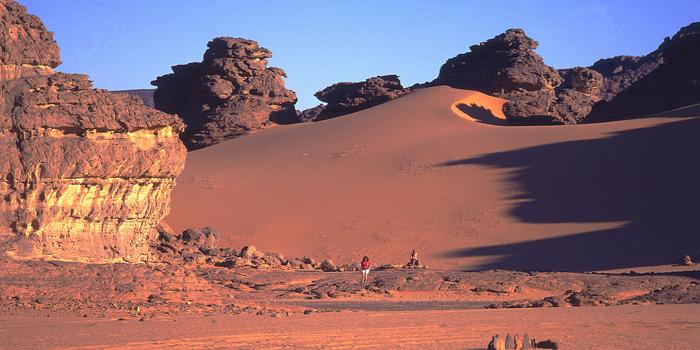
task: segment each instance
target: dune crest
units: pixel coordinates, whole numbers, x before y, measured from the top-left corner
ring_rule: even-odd
[[[437,268],[488,268],[580,270],[610,269],[674,262],[686,247],[700,242],[686,233],[700,230],[684,213],[693,208],[691,195],[700,189],[687,179],[700,172],[692,150],[698,148],[699,119],[649,118],[575,126],[496,127],[462,120],[466,116],[479,121],[475,112],[458,110],[459,103],[499,116],[500,99],[466,90],[440,86],[418,90],[408,95],[343,118],[335,118],[319,123],[290,125],[266,130],[190,153],[173,194],[172,210],[166,221],[178,231],[190,227],[212,226],[222,232],[222,244],[238,247],[252,243],[264,251],[278,251],[290,256],[330,257],[337,263],[352,262],[366,254],[378,262],[403,262],[414,247],[418,249],[426,265]],[[656,243],[657,227],[665,227],[665,244]],[[602,173],[598,169],[616,169],[615,173]]]

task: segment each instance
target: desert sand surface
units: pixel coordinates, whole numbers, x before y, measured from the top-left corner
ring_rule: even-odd
[[[537,339],[551,338],[558,340],[563,349],[638,349],[650,347],[668,349],[696,349],[700,338],[700,305],[623,306],[599,308],[563,308],[504,310],[415,311],[409,312],[338,312],[307,315],[300,314],[282,318],[246,316],[179,317],[147,321],[88,320],[79,318],[49,319],[0,317],[0,339],[7,339],[2,347],[10,349],[190,349],[200,348],[272,349],[485,349],[490,334],[526,333]]]
[[[188,227],[212,226],[221,232],[223,245],[238,247],[249,244],[291,256],[331,257],[338,263],[353,262],[367,254],[377,263],[404,263],[412,249],[417,247],[422,262],[433,268],[478,270],[491,269],[588,271],[597,270],[627,271],[652,266],[668,267],[700,243],[697,199],[700,192],[697,179],[700,174],[700,121],[693,106],[679,114],[685,117],[654,117],[595,124],[567,126],[500,126],[502,100],[476,92],[434,86],[358,113],[317,123],[277,127],[189,153],[185,170],[178,178],[168,222],[177,232]]]

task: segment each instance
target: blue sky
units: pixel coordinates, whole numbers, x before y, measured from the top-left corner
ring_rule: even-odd
[[[274,53],[269,65],[284,68],[288,75],[287,87],[295,90],[299,98],[298,109],[318,105],[313,93],[335,82],[363,80],[374,75],[398,74],[405,86],[434,79],[446,59],[467,51],[469,46],[491,38],[509,28],[522,28],[541,44],[537,51],[547,64],[559,68],[591,65],[596,59],[623,54],[640,55],[654,50],[666,36],[671,36],[681,27],[700,19],[700,0],[523,1],[511,0],[451,1],[444,0],[404,1],[346,1],[124,0],[19,0],[30,12],[41,17],[60,45],[63,63],[58,70],[90,75],[96,87],[114,90],[152,87],[149,83],[157,76],[171,72],[169,66],[201,60],[207,41],[217,36],[243,37],[256,40]]]

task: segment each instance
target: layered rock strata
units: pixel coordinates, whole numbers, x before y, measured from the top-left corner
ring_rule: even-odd
[[[282,69],[267,66],[267,59],[271,57],[271,52],[259,46],[257,42],[241,38],[219,37],[209,42],[203,61],[172,67],[173,73],[159,77],[151,83],[157,87],[154,97],[155,107],[167,113],[179,115],[187,126],[182,138],[189,150],[202,148],[246,134],[274,123],[285,124],[299,122],[294,105],[297,100],[295,93],[285,88],[284,81],[286,74]]]
[[[23,78],[4,82],[1,89],[0,123],[0,192],[4,195],[0,204],[0,230],[10,230],[34,243],[32,251],[20,252],[27,255],[46,255],[64,259],[98,261],[118,259],[135,261],[147,259],[149,242],[156,234],[155,228],[168,211],[171,191],[175,178],[184,167],[185,150],[177,135],[184,128],[178,118],[146,107],[133,97],[93,89],[86,76],[57,73],[52,75]]]
[[[13,1],[0,0],[0,158],[0,238],[15,237],[14,255],[20,257],[45,257],[70,260],[103,262],[108,261],[140,261],[148,259],[150,253],[149,244],[157,235],[156,228],[169,209],[170,194],[175,178],[184,168],[185,149],[177,135],[185,128],[179,118],[146,107],[132,96],[93,89],[86,75],[54,73],[52,68],[60,64],[59,50],[52,37],[37,17],[27,14],[24,8]]]

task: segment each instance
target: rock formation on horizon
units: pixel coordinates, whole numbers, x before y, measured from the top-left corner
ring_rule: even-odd
[[[469,52],[461,54],[448,60],[441,68],[438,77],[428,85],[446,85],[457,88],[476,90],[509,100],[504,106],[504,113],[513,124],[525,124],[533,122],[539,124],[575,123],[587,114],[593,101],[597,101],[602,79],[599,73],[586,68],[575,68],[562,77],[557,70],[544,64],[543,60],[534,50],[538,47],[538,42],[527,36],[522,29],[511,29],[478,45],[472,45]]]
[[[671,38],[666,38],[659,48],[644,58],[648,61],[655,60],[660,63],[652,70],[607,101],[597,104],[586,121],[592,122],[619,119],[634,116],[648,115],[700,103],[700,22],[696,22],[683,27]]]
[[[27,14],[22,6],[13,1],[2,0],[0,8],[0,47],[2,51],[0,71],[4,72],[0,85],[0,237],[15,237],[19,239],[16,254],[25,257],[46,257],[84,261],[140,261],[148,258],[150,241],[156,237],[156,227],[169,210],[170,193],[176,177],[184,168],[185,149],[177,135],[185,127],[177,117],[146,107],[132,96],[93,89],[86,75],[55,73],[50,69],[60,63],[59,50],[38,18]]]
[[[154,98],[156,108],[167,113],[179,115],[187,126],[185,131],[181,136],[189,151],[213,145],[249,133],[273,123],[285,124],[299,122],[294,105],[297,100],[295,93],[284,86],[285,72],[281,69],[267,66],[267,60],[272,55],[270,51],[259,46],[257,42],[241,38],[219,37],[209,42],[202,62],[172,66],[173,73],[159,77],[151,83],[157,87]]]
[[[332,118],[366,109],[402,96],[408,94],[411,90],[403,87],[397,75],[374,76],[362,82],[343,82],[334,84],[314,94],[320,100],[328,104],[322,108],[320,106],[314,107],[313,111],[307,110],[301,113],[312,113],[316,114],[313,118],[314,121],[318,121]]]
[[[138,98],[148,107],[155,108],[154,95],[155,89],[131,89],[129,90],[115,90],[109,92],[116,93],[125,93],[134,96]]]
[[[620,56],[599,60],[590,67],[576,67],[557,71],[543,63],[542,58],[533,51],[539,44],[519,29],[511,29],[485,42],[470,47],[470,51],[450,59],[441,67],[439,75],[434,81],[417,87],[447,85],[457,88],[476,90],[509,100],[504,106],[504,113],[511,124],[573,124],[585,122],[613,120],[634,115],[647,115],[700,102],[700,63],[699,22],[682,28],[673,38],[668,38],[654,51],[644,56]]]

